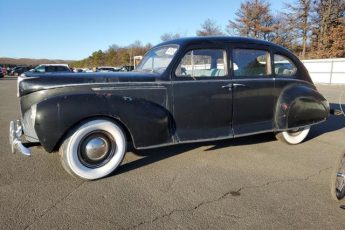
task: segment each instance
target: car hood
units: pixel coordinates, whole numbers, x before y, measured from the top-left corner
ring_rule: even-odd
[[[83,85],[94,85],[108,83],[116,83],[120,82],[124,83],[137,82],[152,82],[156,81],[159,75],[151,73],[137,72],[118,72],[106,73],[102,72],[90,73],[37,73],[27,72],[18,77],[18,96],[26,95],[30,93],[35,92],[42,90],[56,88],[61,87],[65,87]]]

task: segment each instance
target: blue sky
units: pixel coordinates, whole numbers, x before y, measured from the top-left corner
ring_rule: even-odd
[[[146,0],[141,1],[137,0],[128,1],[112,0],[23,0],[0,0],[0,57],[27,58],[45,58],[78,60],[89,56],[92,52],[100,49],[105,50],[112,44],[123,46],[128,45],[137,40],[147,43],[156,44],[160,42],[160,36],[166,32],[180,33],[190,36],[194,36],[196,31],[207,18],[215,20],[224,30],[229,19],[234,19],[235,13],[240,6],[241,0],[214,0],[210,1],[192,0],[176,0],[172,1]],[[271,0],[273,13],[283,7],[283,2]]]

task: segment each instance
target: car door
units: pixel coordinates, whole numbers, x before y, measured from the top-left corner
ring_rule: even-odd
[[[173,96],[173,114],[176,127],[177,142],[193,141],[211,139],[218,139],[228,137],[232,135],[231,129],[232,121],[232,100],[231,87],[228,68],[229,61],[227,49],[221,45],[217,45],[207,46],[203,45],[202,47],[195,47],[186,51],[178,63],[172,74]]]
[[[247,45],[239,44],[233,46],[232,52],[233,78],[233,131],[235,136],[239,136],[268,131],[273,130],[273,118],[275,106],[274,89],[274,80],[272,70],[271,54],[269,47],[253,45]]]

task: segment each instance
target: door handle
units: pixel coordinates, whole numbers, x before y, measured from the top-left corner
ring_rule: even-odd
[[[233,88],[243,87],[247,88],[251,88],[250,87],[244,84],[239,84],[235,83],[234,85],[233,83]]]
[[[232,89],[232,85],[234,84],[230,83],[226,85],[221,86],[223,87],[221,88],[228,88],[229,91],[233,90]]]

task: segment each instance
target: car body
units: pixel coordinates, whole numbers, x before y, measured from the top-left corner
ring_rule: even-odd
[[[11,71],[10,75],[13,76],[20,76],[21,74],[30,70],[30,67],[26,66],[18,66],[14,68],[11,70]]]
[[[67,171],[84,179],[96,179],[106,176],[119,166],[126,151],[127,142],[131,142],[134,148],[139,149],[151,148],[183,143],[225,139],[267,132],[277,133],[277,138],[292,144],[297,144],[303,141],[309,132],[311,126],[327,120],[330,111],[328,102],[316,89],[305,67],[292,53],[280,46],[268,42],[246,38],[216,37],[178,39],[163,43],[151,49],[145,56],[136,70],[128,73],[104,73],[52,74],[49,79],[37,74],[35,78],[20,77],[18,81],[22,120],[11,122],[11,140],[13,151],[17,150],[29,156],[30,152],[19,140],[22,131],[28,141],[40,143],[48,153],[60,149],[62,162]]]

